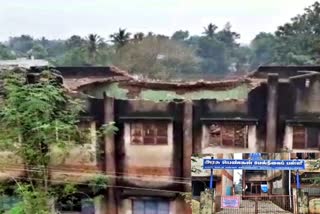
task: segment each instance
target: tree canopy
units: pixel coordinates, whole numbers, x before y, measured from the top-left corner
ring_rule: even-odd
[[[102,36],[93,33],[85,37],[74,35],[65,40],[50,40],[43,37],[36,39],[29,35],[24,35],[12,37],[7,41],[0,44],[0,59],[10,59],[33,56],[37,58],[47,59],[54,65],[80,66],[89,65],[106,65],[115,64],[124,69],[128,68],[134,72],[148,73],[152,76],[162,77],[175,76],[178,70],[180,77],[187,76],[187,72],[193,72],[193,74],[203,74],[223,76],[233,72],[248,72],[262,65],[303,65],[319,63],[320,41],[319,42],[320,26],[319,22],[320,16],[320,3],[316,2],[304,10],[302,14],[293,17],[289,22],[279,26],[274,32],[259,32],[249,44],[239,44],[240,34],[233,30],[230,23],[226,23],[224,27],[218,26],[213,22],[198,28],[204,31],[199,35],[193,35],[187,30],[179,29],[170,36],[156,34],[150,31],[146,33],[142,32],[130,32],[124,28],[120,28],[107,39]],[[181,64],[188,64],[188,62],[181,63],[183,59],[187,61],[188,57],[177,59],[177,54],[166,54],[166,66],[163,65],[164,60],[155,67],[147,68],[150,58],[141,57],[153,53],[165,44],[172,44],[180,51],[179,56],[193,55],[192,59],[197,59],[197,66],[191,69],[181,68]],[[132,48],[137,48],[136,51],[143,51],[140,53],[135,53]],[[150,38],[159,38],[160,43]],[[173,69],[172,63],[178,63]],[[132,59],[138,60],[133,65]],[[143,47],[148,46],[148,51]],[[125,49],[129,53],[124,53]]]

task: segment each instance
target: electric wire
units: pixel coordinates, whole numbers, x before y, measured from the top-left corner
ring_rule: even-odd
[[[125,186],[119,185],[98,184],[91,184],[89,185],[94,186],[107,187],[124,189],[139,190],[151,191],[158,192],[173,193],[186,194],[191,192],[178,191],[172,190],[166,190],[154,188],[136,187]],[[83,182],[68,181],[56,179],[48,179],[51,181],[59,183],[69,184],[88,185],[87,183]],[[43,181],[46,179],[34,178],[30,177],[27,179],[32,180],[39,181]],[[17,181],[17,179],[21,179],[21,177],[13,176],[8,175],[12,178],[14,178],[15,181]]]
[[[91,175],[95,175],[99,174],[100,175],[105,176],[108,178],[119,178],[123,179],[125,178],[133,180],[147,181],[151,182],[153,181],[167,183],[174,184],[178,184],[191,185],[191,181],[189,182],[185,182],[174,180],[162,180],[158,179],[158,176],[155,176],[155,178],[144,178],[132,176],[119,176],[111,174],[107,174],[103,173],[104,174],[96,173],[78,172],[72,172],[70,173],[74,173],[86,175],[90,176]],[[15,171],[26,172],[42,172],[42,170],[32,169],[22,169],[10,167],[2,167],[2,169]],[[67,171],[61,170],[52,170],[50,171],[61,172],[65,172]],[[146,175],[143,176],[146,177]]]

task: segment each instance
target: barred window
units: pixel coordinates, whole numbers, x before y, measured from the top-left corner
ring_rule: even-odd
[[[248,139],[247,140],[248,133],[248,129],[247,125],[232,125],[218,124],[214,124],[210,126],[210,133],[211,137],[210,140],[210,144],[214,145],[218,146],[216,145],[227,147],[233,147],[246,148],[248,147],[247,143]]]
[[[169,214],[170,209],[169,208],[169,203],[168,201],[158,200],[133,200],[133,214]]]
[[[308,149],[306,148],[313,149],[318,149],[320,144],[320,133],[319,128],[315,127],[293,126],[293,149]]]
[[[130,125],[131,135],[131,144],[138,145],[164,145],[168,144],[168,123],[164,122],[146,122],[142,123],[133,123]]]

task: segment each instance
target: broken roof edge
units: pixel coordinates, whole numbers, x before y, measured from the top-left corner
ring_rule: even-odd
[[[267,77],[265,76],[270,73],[278,73],[280,78],[289,78],[293,76],[299,75],[302,73],[306,73],[310,72],[319,73],[320,71],[320,65],[261,65],[247,75],[247,78],[263,79]]]
[[[109,83],[118,82],[124,82],[131,86],[136,86],[144,88],[153,89],[161,89],[159,90],[166,89],[196,89],[209,88],[207,89],[214,88],[223,88],[236,87],[243,84],[248,84],[253,88],[257,86],[261,81],[254,81],[254,79],[245,78],[239,79],[230,80],[210,81],[205,81],[201,80],[197,81],[190,81],[182,82],[166,81],[147,79],[140,80],[140,79],[123,78],[115,77],[111,77],[111,78],[99,80],[87,84],[83,84],[77,87],[78,90],[80,90],[87,87],[101,85]]]

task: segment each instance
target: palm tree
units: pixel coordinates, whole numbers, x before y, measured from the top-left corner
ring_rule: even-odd
[[[134,35],[134,40],[137,41],[142,41],[144,38],[144,33],[140,32],[135,34]]]
[[[111,35],[110,36],[112,40],[111,41],[119,48],[125,45],[129,41],[131,34],[132,33],[126,32],[126,29],[121,29],[120,27],[119,31]]]
[[[215,31],[218,27],[215,25],[211,23],[206,27],[204,27],[204,31],[205,30],[203,34],[205,34],[207,37],[212,38],[214,37]]]
[[[104,44],[103,40],[99,35],[95,34],[89,34],[86,40],[88,53],[89,55],[89,59],[92,64],[95,64],[96,62],[96,57],[100,47]]]

